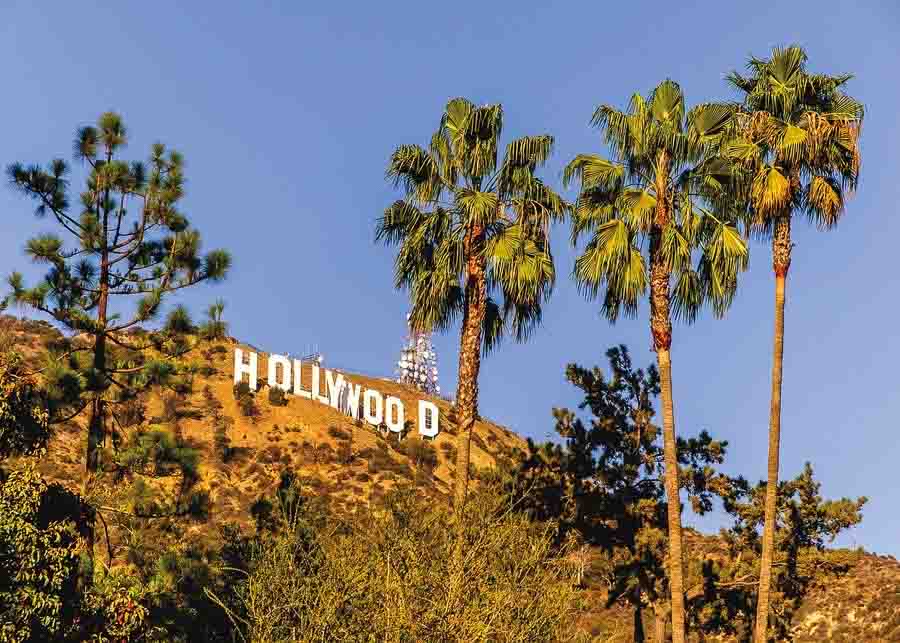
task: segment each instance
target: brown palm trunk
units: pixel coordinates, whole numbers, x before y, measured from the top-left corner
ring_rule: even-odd
[[[661,605],[657,605],[654,611],[654,639],[655,643],[665,643],[666,637],[666,616],[665,611]]]
[[[465,503],[468,490],[471,434],[478,412],[478,378],[480,367],[482,332],[486,301],[486,270],[484,250],[485,236],[483,228],[475,225],[466,236],[465,249],[467,260],[467,276],[465,288],[464,313],[461,333],[456,402],[456,411],[458,424],[455,502],[456,510],[460,512]]]
[[[662,152],[657,159],[656,170],[656,199],[655,224],[650,236],[650,323],[660,374],[663,421],[665,476],[664,485],[666,490],[669,546],[668,567],[669,584],[671,595],[671,623],[673,643],[685,643],[684,593],[680,490],[673,403],[670,350],[672,337],[670,283],[670,270],[662,255],[662,232],[669,223],[670,209],[667,186],[670,161],[668,154]]]
[[[774,540],[776,525],[776,507],[779,472],[783,352],[785,295],[787,275],[791,260],[790,215],[784,215],[776,221],[773,237],[773,269],[775,273],[775,312],[774,337],[767,472],[763,542],[754,639],[756,643],[766,643],[767,637],[772,565],[774,558]]]
[[[672,630],[672,643],[684,643],[685,638],[684,619],[684,594],[682,532],[680,517],[679,474],[677,462],[672,389],[671,360],[669,348],[658,348],[657,353],[663,410],[663,426],[665,473],[665,486],[667,501],[667,507],[669,550],[668,570],[671,596]]]

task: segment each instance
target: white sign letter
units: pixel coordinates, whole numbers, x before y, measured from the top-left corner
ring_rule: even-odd
[[[433,403],[426,400],[419,400],[418,411],[418,431],[420,435],[431,438],[435,438],[439,431],[439,408]]]
[[[329,403],[335,410],[340,410],[340,400],[341,392],[344,386],[344,382],[343,375],[339,373],[335,381],[332,371],[326,369],[325,373],[326,377],[326,392],[329,399]]]
[[[273,388],[279,388],[286,392],[291,392],[291,366],[290,362],[286,356],[273,354],[268,357],[268,385]],[[281,367],[281,381],[279,381],[277,372],[279,364]]]
[[[355,420],[359,418],[359,406],[361,387],[359,384],[354,385],[348,379],[345,389],[345,402],[346,406],[344,410],[351,418]]]
[[[311,392],[302,388],[302,361],[294,359],[294,367],[293,386],[294,384],[293,392],[295,396],[310,399],[311,397]]]
[[[325,404],[329,404],[329,398],[321,395],[320,378],[320,370],[318,365],[314,364],[312,367],[312,380],[311,387],[312,399]]]
[[[382,424],[383,414],[383,401],[381,393],[373,389],[367,389],[364,394],[363,399],[364,406],[363,413],[366,422],[377,427]],[[374,401],[374,411],[371,405]]]
[[[387,396],[385,404],[385,422],[391,431],[397,433],[402,433],[405,423],[403,402],[398,398],[391,396]]]
[[[243,357],[243,352],[241,348],[236,348],[234,356],[234,385],[241,384],[245,372],[248,376],[250,390],[256,391],[257,386],[257,354],[254,352],[249,352],[249,364],[244,364]]]

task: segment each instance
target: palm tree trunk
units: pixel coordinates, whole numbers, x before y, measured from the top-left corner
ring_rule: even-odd
[[[665,488],[667,496],[669,553],[669,582],[671,595],[672,619],[672,643],[684,643],[684,594],[682,533],[680,517],[679,475],[677,462],[673,404],[670,350],[667,348],[657,350],[657,357],[660,374],[661,395],[663,408],[663,426],[665,473]]]
[[[485,236],[482,226],[473,226],[465,238],[465,249],[467,260],[467,276],[465,288],[464,315],[461,333],[456,401],[456,411],[458,423],[455,504],[456,510],[460,512],[465,503],[468,489],[471,436],[474,423],[478,415],[478,379],[480,367],[482,332],[486,301],[486,269],[484,252]]]
[[[781,408],[785,301],[786,281],[791,259],[790,215],[785,215],[776,220],[773,238],[773,269],[775,273],[775,319],[768,450],[767,477],[763,539],[754,641],[758,643],[766,643],[770,598],[771,572],[774,556],[774,538],[776,526],[776,508],[780,450]]]
[[[666,204],[658,199],[657,212],[657,225],[650,238],[650,322],[659,369],[662,402],[665,474],[664,484],[667,498],[668,538],[669,545],[668,572],[671,598],[672,643],[685,643],[684,591],[680,491],[673,403],[670,350],[672,337],[670,285],[670,271],[662,256],[661,247],[662,228],[667,219]]]
[[[657,605],[654,611],[654,643],[665,643],[666,637],[666,615],[664,610],[661,605]]]

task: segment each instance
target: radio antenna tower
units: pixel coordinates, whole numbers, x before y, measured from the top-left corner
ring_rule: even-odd
[[[433,395],[439,395],[438,372],[435,353],[430,333],[416,332],[410,326],[406,342],[402,350],[397,366],[398,378],[396,382],[413,386],[425,393]],[[411,315],[407,314],[407,324]]]

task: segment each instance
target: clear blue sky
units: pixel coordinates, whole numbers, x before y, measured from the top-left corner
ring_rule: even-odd
[[[392,253],[373,243],[374,220],[395,196],[382,174],[395,144],[427,141],[447,99],[455,96],[504,104],[506,134],[552,133],[558,144],[545,176],[558,186],[561,167],[575,154],[602,149],[588,119],[598,102],[624,105],[632,91],[646,92],[666,76],[681,82],[689,102],[730,97],[722,75],[775,45],[798,42],[808,49],[813,70],[856,73],[848,89],[869,108],[862,140],[864,161],[861,186],[837,232],[819,233],[798,222],[787,309],[783,427],[783,476],[795,475],[807,459],[814,463],[826,495],[870,496],[863,525],[841,541],[900,556],[900,402],[895,366],[900,362],[898,284],[900,92],[900,8],[890,0],[793,2],[569,3],[483,2],[429,3],[185,2],[124,3],[0,1],[0,56],[5,84],[0,107],[0,163],[69,157],[74,130],[110,108],[122,112],[132,134],[128,155],[142,159],[157,138],[186,154],[188,185],[186,209],[210,246],[225,246],[235,255],[230,281],[184,297],[196,312],[215,296],[226,297],[232,333],[267,350],[297,352],[316,342],[333,365],[389,375],[404,336],[405,297],[391,288]],[[739,296],[726,319],[676,328],[673,351],[677,429],[684,436],[704,428],[732,443],[727,469],[759,480],[765,473],[773,288],[768,248],[757,244]],[[607,346],[626,342],[640,365],[653,360],[645,317],[609,326],[568,280],[574,256],[564,227],[553,231],[560,278],[542,328],[529,345],[509,345],[482,363],[481,412],[539,441],[552,434],[551,408],[578,402],[563,376],[565,363],[602,364]],[[26,237],[49,226],[31,219],[31,206],[9,189],[0,189],[0,274],[27,267],[22,250]],[[455,391],[457,333],[437,338],[443,387]],[[687,519],[709,530],[717,519]]]

